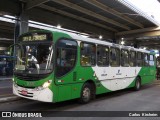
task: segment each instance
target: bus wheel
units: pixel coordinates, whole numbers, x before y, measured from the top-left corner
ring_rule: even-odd
[[[91,89],[91,85],[89,83],[85,83],[82,88],[81,95],[81,96],[79,100],[79,102],[85,104],[83,103],[87,103],[91,100],[92,96]]]
[[[137,77],[135,83],[134,90],[138,91],[139,89],[140,91],[141,85],[141,81],[139,77]]]

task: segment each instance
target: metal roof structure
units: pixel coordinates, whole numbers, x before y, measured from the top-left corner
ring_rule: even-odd
[[[142,34],[138,34],[140,35],[136,37],[137,33],[144,33],[152,31],[156,29],[157,30],[158,23],[150,16],[146,15],[137,9],[133,6],[128,4],[125,0],[0,0],[0,15],[2,16],[7,14],[15,16],[19,15],[23,12],[28,15],[30,20],[38,21],[44,23],[56,26],[59,24],[64,28],[73,30],[89,34],[93,37],[98,37],[98,35],[103,35],[104,39],[120,39],[121,37],[125,37],[132,41],[136,38],[142,37]],[[5,37],[8,35],[13,38],[13,35],[14,25],[10,23],[0,22],[0,37]],[[134,35],[131,40],[131,36]],[[136,39],[138,42],[140,39]]]

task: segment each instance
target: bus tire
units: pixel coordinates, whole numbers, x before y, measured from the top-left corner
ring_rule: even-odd
[[[136,91],[140,90],[141,86],[141,81],[140,77],[137,77],[135,83],[134,90]]]
[[[84,104],[89,102],[92,98],[92,89],[90,84],[89,83],[85,83],[82,88],[81,92],[81,96],[80,97],[79,102]]]

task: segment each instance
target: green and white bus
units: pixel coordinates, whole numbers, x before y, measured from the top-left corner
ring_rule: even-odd
[[[16,60],[14,72],[13,83],[13,93],[18,96],[25,98],[46,102],[57,102],[69,100],[79,98],[80,102],[87,103],[97,95],[100,94],[114,91],[133,87],[135,90],[139,90],[142,85],[153,82],[156,78],[156,67],[154,54],[151,54],[149,51],[120,45],[98,40],[97,39],[87,38],[81,36],[73,33],[53,31],[39,30],[41,31],[34,31],[26,33],[20,36],[15,46],[16,56]]]

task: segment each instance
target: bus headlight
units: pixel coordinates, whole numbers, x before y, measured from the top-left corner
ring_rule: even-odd
[[[45,88],[48,88],[50,85],[52,81],[53,80],[49,80],[42,85],[44,89]]]

